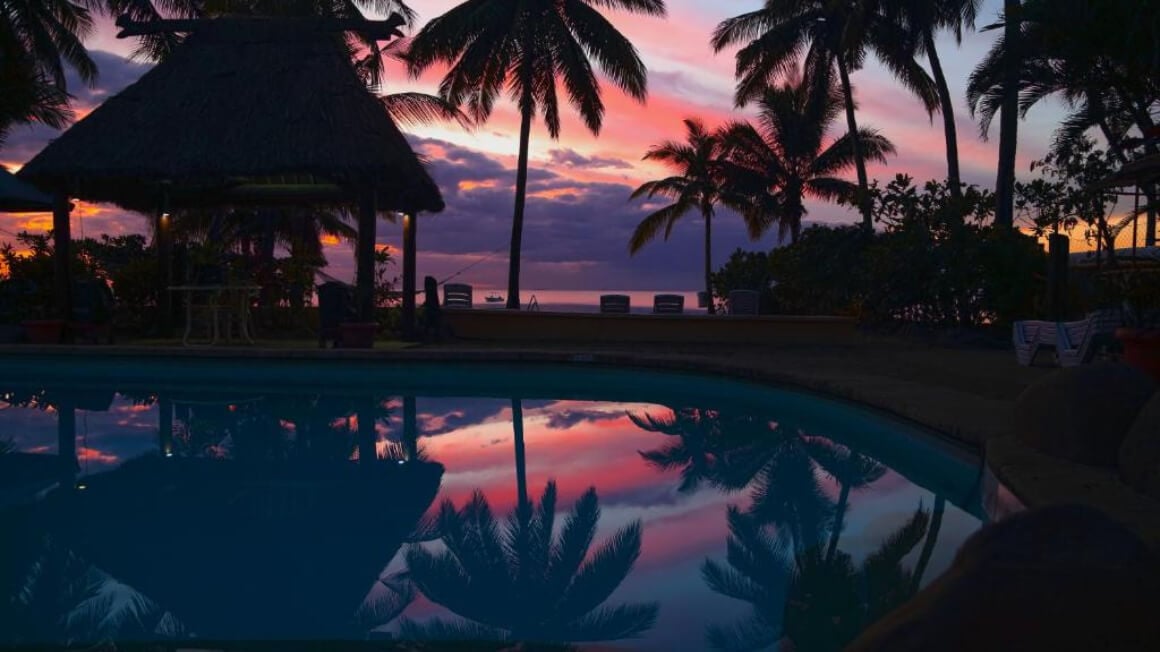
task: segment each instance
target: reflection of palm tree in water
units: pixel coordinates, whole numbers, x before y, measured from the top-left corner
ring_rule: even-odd
[[[422,623],[403,620],[400,634],[407,639],[457,639],[551,643],[618,640],[637,636],[652,627],[657,613],[657,604],[624,604],[613,607],[600,607],[627,576],[640,553],[641,527],[639,521],[624,527],[589,555],[600,514],[596,490],[592,486],[579,498],[557,536],[555,532],[556,484],[550,480],[537,506],[528,498],[521,400],[512,399],[518,495],[516,508],[501,527],[484,494],[478,490],[460,511],[448,500],[442,504],[438,517],[437,529],[446,550],[437,554],[416,544],[406,554],[409,578],[427,598],[467,620],[455,621],[436,619]]]
[[[705,636],[712,648],[732,652],[767,649],[779,643],[781,649],[805,652],[841,650],[866,627],[913,596],[914,575],[902,567],[902,559],[913,550],[926,534],[929,516],[920,506],[907,522],[889,536],[857,567],[849,554],[839,549],[824,550],[819,546],[791,553],[783,540],[762,527],[758,519],[730,508],[727,566],[707,559],[702,568],[704,578],[713,591],[752,604],[752,614],[732,626],[710,625]]]

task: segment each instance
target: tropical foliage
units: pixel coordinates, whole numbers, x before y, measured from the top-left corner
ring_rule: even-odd
[[[819,90],[828,90],[835,68],[840,82],[860,193],[857,203],[861,210],[864,228],[871,230],[873,225],[867,193],[869,182],[865,165],[867,156],[860,139],[851,74],[863,66],[868,52],[873,52],[907,88],[913,91],[928,110],[933,111],[939,107],[937,92],[930,77],[914,58],[917,46],[915,37],[881,10],[877,1],[832,2],[828,0],[788,2],[769,0],[760,9],[728,19],[716,27],[711,42],[716,52],[738,44],[736,102],[740,107],[761,96],[768,85],[796,68],[802,68]]]
[[[520,309],[519,276],[528,169],[528,151],[532,119],[540,112],[552,139],[560,134],[559,81],[588,129],[595,134],[601,129],[605,112],[593,59],[611,83],[641,102],[647,95],[647,71],[634,46],[598,11],[597,7],[662,17],[665,12],[664,0],[579,0],[572,2],[510,2],[506,0],[466,1],[426,24],[410,44],[409,59],[412,73],[417,75],[440,61],[451,65],[440,85],[440,95],[453,106],[464,107],[475,122],[487,121],[500,94],[506,90],[518,106],[521,118],[508,282],[507,308]]]
[[[501,526],[483,493],[478,492],[458,511],[450,500],[443,502],[437,524],[445,550],[437,554],[420,545],[411,546],[406,553],[409,578],[427,598],[465,619],[452,621],[437,618],[420,623],[403,618],[399,631],[404,638],[539,643],[557,643],[618,640],[638,636],[652,627],[657,614],[657,604],[623,604],[612,607],[601,606],[630,572],[640,552],[641,530],[639,521],[620,529],[595,551],[590,551],[600,514],[596,490],[590,487],[578,500],[561,528],[555,528],[557,496],[555,482],[549,482],[537,506],[517,509]]]
[[[884,163],[887,155],[896,152],[889,140],[868,128],[845,134],[827,145],[825,141],[830,126],[842,110],[842,91],[826,77],[809,82],[790,76],[785,82],[765,88],[754,96],[759,109],[757,125],[742,121],[732,122],[723,128],[723,148],[733,167],[730,182],[734,193],[743,197],[742,212],[751,231],[760,234],[776,223],[780,240],[797,241],[807,211],[803,200],[810,198],[832,201],[851,201],[859,197],[857,185],[835,176],[856,163],[856,156]],[[810,84],[826,84],[819,88]]]

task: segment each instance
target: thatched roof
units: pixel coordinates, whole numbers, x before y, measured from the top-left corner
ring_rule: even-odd
[[[1098,188],[1109,188],[1138,186],[1160,181],[1160,154],[1153,154],[1144,156],[1123,165],[1121,169],[1107,178],[1094,185]]]
[[[0,212],[40,212],[52,210],[52,198],[17,178],[6,170],[0,167]]]
[[[341,35],[317,20],[233,17],[204,21],[171,56],[76,123],[25,165],[18,176],[43,188],[85,200],[111,202],[132,210],[155,211],[166,193],[172,208],[221,204],[257,203],[268,204],[341,203],[375,190],[379,210],[438,211],[444,207],[441,194],[378,99],[367,88],[354,69]]]

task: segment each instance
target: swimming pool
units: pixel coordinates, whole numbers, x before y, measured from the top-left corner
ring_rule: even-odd
[[[0,644],[198,638],[202,640],[402,638],[432,640],[459,638],[572,642],[605,641],[635,649],[759,649],[788,638],[801,650],[835,650],[946,568],[959,544],[982,523],[979,463],[911,427],[854,405],[793,391],[713,377],[574,365],[303,360],[229,360],[51,356],[0,360],[0,439],[12,443],[0,464],[23,471],[2,485],[0,526],[14,544],[1,560],[7,594],[0,620]]]

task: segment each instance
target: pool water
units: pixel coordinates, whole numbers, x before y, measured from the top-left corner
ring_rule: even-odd
[[[609,643],[630,649],[836,650],[946,569],[961,542],[981,525],[978,464],[906,425],[854,406],[792,391],[706,377],[577,366],[398,364],[322,361],[131,360],[112,358],[87,362],[53,358],[0,361],[0,438],[10,450],[0,456],[0,529],[9,543],[0,558],[0,645],[85,643],[105,640],[448,639]]]

